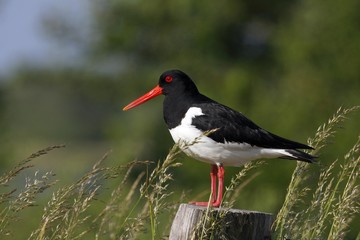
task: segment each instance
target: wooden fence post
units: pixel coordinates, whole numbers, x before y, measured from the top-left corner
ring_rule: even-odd
[[[267,213],[234,209],[216,208],[207,211],[206,207],[197,206],[188,204],[181,204],[173,222],[170,233],[169,240],[187,240],[210,239],[262,240],[271,240],[271,233],[272,215]],[[204,225],[204,220],[207,215],[208,217]]]

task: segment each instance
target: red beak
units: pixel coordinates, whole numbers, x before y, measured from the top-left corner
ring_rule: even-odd
[[[126,111],[139,105],[161,94],[163,89],[158,85],[157,86],[147,93],[141,97],[132,102],[123,108],[124,111]]]

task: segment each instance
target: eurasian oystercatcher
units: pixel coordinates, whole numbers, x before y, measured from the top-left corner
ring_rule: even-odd
[[[180,70],[171,70],[165,72],[160,76],[159,83],[155,88],[141,97],[127,105],[123,110],[128,110],[141,104],[161,94],[165,95],[163,106],[163,116],[173,139],[186,154],[198,160],[211,164],[211,195],[210,206],[217,207],[221,204],[224,184],[224,166],[240,166],[250,161],[261,158],[283,158],[297,160],[312,163],[315,157],[297,149],[312,149],[312,147],[280,137],[265,130],[257,125],[241,113],[219,103],[201,94],[190,77]],[[207,206],[209,202],[194,202],[195,205]],[[216,197],[216,178],[218,178],[218,192]],[[207,135],[203,133],[212,131]]]

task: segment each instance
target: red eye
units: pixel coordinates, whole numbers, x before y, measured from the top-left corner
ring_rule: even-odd
[[[169,75],[165,77],[165,81],[169,83],[172,82],[173,79],[172,76]]]

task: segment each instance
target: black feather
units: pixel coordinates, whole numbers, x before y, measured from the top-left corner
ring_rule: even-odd
[[[193,104],[192,106],[201,108],[204,115],[196,116],[191,123],[197,128],[203,131],[214,129],[219,129],[210,135],[208,136],[216,141],[221,143],[230,142],[247,143],[254,146],[279,149],[312,149],[310,146],[283,138],[267,131],[257,125],[242,114],[228,107],[218,103],[204,96],[200,98],[207,98],[207,101]]]
[[[306,162],[310,163],[314,163],[315,162],[315,158],[317,158],[317,157],[301,151],[294,149],[286,149],[288,150],[284,150],[292,155],[293,156],[285,157],[281,157],[281,158],[297,160]]]

